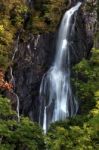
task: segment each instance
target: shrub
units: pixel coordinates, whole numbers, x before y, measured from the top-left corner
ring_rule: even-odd
[[[15,150],[13,149],[23,150],[27,148],[27,150],[44,150],[45,148],[44,139],[43,134],[41,129],[37,123],[34,123],[27,118],[23,117],[21,117],[21,119],[19,123],[18,124],[17,119],[15,111],[12,111],[10,103],[10,100],[7,99],[0,96],[0,129],[0,150]]]

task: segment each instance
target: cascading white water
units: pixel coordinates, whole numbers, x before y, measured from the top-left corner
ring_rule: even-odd
[[[77,102],[72,93],[72,91],[70,83],[70,56],[69,47],[70,39],[70,35],[74,26],[74,23],[71,23],[73,19],[72,19],[74,14],[79,8],[81,4],[81,2],[78,2],[75,6],[70,9],[65,13],[60,26],[57,43],[56,48],[56,55],[54,63],[47,73],[45,73],[42,79],[41,85],[40,88],[40,103],[41,101],[40,112],[39,121],[43,128],[45,133],[46,133],[47,130],[50,123],[60,120],[64,120],[65,118],[70,117],[76,114],[78,109],[78,105]]]
[[[15,96],[17,103],[16,111],[17,113],[18,123],[20,121],[20,117],[19,108],[19,99],[18,95],[13,91],[15,90],[13,90],[11,91],[14,96]],[[15,80],[13,74],[13,70],[11,66],[10,68],[10,72],[11,78],[10,82],[15,88]],[[12,63],[14,59],[17,51],[18,51],[19,37],[20,36],[18,36],[15,48],[12,58]]]

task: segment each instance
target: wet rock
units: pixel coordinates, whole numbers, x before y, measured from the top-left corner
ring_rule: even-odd
[[[33,34],[32,37],[27,42],[19,44],[19,49],[15,57],[13,70],[13,74],[15,78],[15,82],[16,88],[15,86],[15,91],[18,95],[20,100],[20,113],[24,114],[25,115],[29,115],[32,120],[38,121],[39,105],[39,97],[38,99],[40,83],[43,75],[50,66],[53,60],[53,58],[55,51],[54,49],[55,35],[51,33],[48,34],[36,35],[34,36]]]

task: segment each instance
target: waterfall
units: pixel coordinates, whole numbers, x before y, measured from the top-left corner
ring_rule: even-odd
[[[40,37],[39,33],[34,43],[34,49],[36,50]]]
[[[24,0],[25,4],[26,3],[31,7],[29,8],[33,8],[34,2],[34,0]]]
[[[40,109],[39,122],[42,127],[43,127],[45,134],[48,129],[50,123],[60,120],[63,120],[68,117],[71,117],[77,113],[78,108],[78,104],[74,96],[73,97],[70,81],[70,53],[69,49],[70,39],[70,35],[73,34],[72,31],[74,27],[75,21],[73,24],[73,17],[81,5],[81,2],[78,2],[75,6],[70,9],[65,13],[60,26],[59,30],[58,37],[56,45],[56,53],[55,60],[53,64],[46,74],[45,73],[42,79],[40,87]]]
[[[15,90],[13,90],[10,92],[14,95],[17,102],[17,106],[16,109],[18,121],[19,123],[20,119],[19,106],[19,99],[18,95],[13,91]],[[15,86],[15,79],[14,79],[12,66],[10,66],[10,73],[11,77],[10,82],[13,86],[14,88]],[[18,51],[19,35],[16,42],[16,44],[15,48],[12,58],[12,63],[14,59],[17,51]]]

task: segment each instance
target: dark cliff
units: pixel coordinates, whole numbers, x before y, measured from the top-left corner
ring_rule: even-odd
[[[15,80],[15,91],[19,97],[20,101],[20,113],[30,117],[33,121],[38,121],[39,117],[39,89],[42,77],[47,70],[48,70],[52,63],[54,59],[55,53],[55,42],[57,39],[57,30],[56,33],[45,33],[34,35],[29,33],[28,36],[27,41],[26,39],[24,43],[20,37],[19,43],[18,50],[15,56],[13,67],[13,73]],[[71,33],[71,40],[72,38],[69,48],[70,46],[71,60],[71,64],[74,64],[78,62],[83,58],[85,58],[89,56],[93,43],[92,38],[88,36],[88,34],[86,30],[85,22],[85,18],[83,16],[83,12],[79,10],[78,14],[75,14],[74,21],[73,35]]]
[[[36,120],[38,120],[39,106],[39,90],[40,84],[42,77],[45,72],[49,67],[50,66],[53,59],[54,54],[54,47],[55,35],[51,33],[48,34],[44,33],[46,34],[38,35],[32,35],[29,40],[29,41],[22,43],[19,44],[18,53],[17,51],[16,56],[14,62],[13,71],[14,69],[13,74],[15,78],[15,86],[16,84],[15,90],[18,95],[20,99],[20,111],[22,114],[29,115],[31,119]]]

